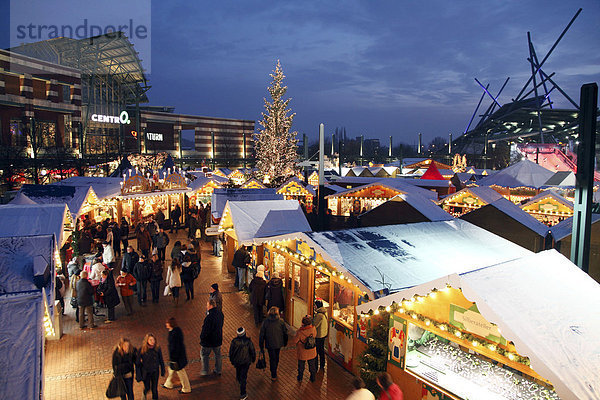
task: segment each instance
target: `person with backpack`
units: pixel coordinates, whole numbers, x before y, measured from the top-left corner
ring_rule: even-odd
[[[247,399],[246,386],[248,372],[250,367],[256,360],[256,352],[251,339],[247,336],[244,327],[237,328],[237,336],[232,341],[229,348],[229,357],[232,364],[236,370],[236,379],[240,386],[240,399],[243,400]]]
[[[302,382],[306,361],[308,361],[308,367],[310,375],[310,381],[314,382],[317,369],[317,361],[316,338],[317,333],[315,328],[312,324],[312,319],[309,315],[302,317],[302,327],[297,332],[294,341],[296,348],[298,363],[298,373],[297,380]]]
[[[139,261],[135,264],[133,274],[137,282],[137,294],[138,302],[140,306],[145,306],[147,299],[147,284],[152,274],[152,269],[150,265],[146,260],[146,256],[143,252],[140,256]]]
[[[279,361],[280,350],[287,345],[288,339],[287,329],[284,322],[279,317],[279,310],[276,306],[269,309],[267,318],[264,320],[260,330],[259,339],[259,346],[262,354],[264,351],[265,346],[268,351],[271,376],[272,381],[277,381],[277,369]]]
[[[163,266],[162,262],[159,258],[158,254],[153,254],[150,263],[152,272],[150,278],[150,283],[152,298],[152,303],[158,303],[160,295],[160,283],[163,279]]]
[[[320,300],[316,300],[315,305],[317,308],[316,313],[313,319],[313,324],[315,328],[317,333],[315,337],[316,339],[316,346],[318,357],[320,362],[319,366],[321,370],[324,370],[325,364],[325,342],[327,338],[328,334],[328,326],[327,309],[323,306],[323,302]]]

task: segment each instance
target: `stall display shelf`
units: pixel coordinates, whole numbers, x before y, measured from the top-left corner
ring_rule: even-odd
[[[501,366],[501,364],[496,365],[477,356],[463,351],[453,345],[434,337],[419,347],[408,351],[406,358],[406,370],[421,377],[444,390],[463,399],[518,400],[560,400],[556,392]]]

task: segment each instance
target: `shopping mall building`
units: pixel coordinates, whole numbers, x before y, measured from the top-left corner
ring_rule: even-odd
[[[169,152],[174,158],[186,165],[204,163],[216,165],[242,166],[249,162],[252,155],[252,136],[255,121],[175,114],[173,108],[144,106],[148,101],[147,93],[149,86],[140,60],[132,44],[121,34],[87,39],[58,38],[24,45],[0,51],[0,170],[11,168],[30,168],[33,162],[38,168],[71,168],[75,165],[95,165],[114,160],[119,156],[131,153]],[[195,141],[189,150],[182,149],[182,134],[186,130]]]

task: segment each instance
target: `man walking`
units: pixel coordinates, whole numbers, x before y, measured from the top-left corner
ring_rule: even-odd
[[[284,322],[279,317],[279,309],[276,307],[272,307],[268,313],[267,319],[264,320],[260,330],[259,341],[259,345],[261,352],[264,352],[264,348],[266,347],[268,351],[271,376],[272,381],[277,381],[277,370],[281,348],[286,346],[288,341],[287,329]]]
[[[169,242],[169,238],[167,234],[165,233],[163,228],[159,228],[161,229],[156,237],[156,245],[159,259],[164,262],[165,260],[166,247],[168,246]]]
[[[94,298],[94,290],[91,284],[88,280],[88,271],[82,271],[80,275],[81,279],[77,283],[77,299],[79,310],[79,325],[80,329],[84,329],[86,327],[85,322],[85,318],[87,313],[91,329],[95,328],[93,308]]]
[[[265,291],[267,283],[264,279],[264,267],[265,266],[261,265],[258,267],[258,271],[256,275],[250,283],[249,287],[250,297],[250,302],[253,306],[255,323],[257,327],[262,323],[263,319],[263,307],[265,303]]]
[[[128,273],[132,273],[135,265],[138,262],[139,258],[138,254],[134,251],[133,246],[128,245],[130,246],[127,246],[127,251],[124,255],[122,259],[121,271],[124,271]]]
[[[180,393],[191,393],[191,388],[188,376],[185,370],[188,362],[185,348],[183,332],[178,326],[174,317],[170,317],[166,322],[165,325],[168,331],[168,341],[169,361],[167,369],[168,373],[167,379],[162,386],[167,389],[173,389],[173,376],[177,374],[182,385]]]
[[[222,307],[223,301],[222,294],[219,290],[219,288],[218,283],[213,283],[210,287],[209,292],[210,290],[209,300],[214,300],[216,305],[217,309],[222,312]]]
[[[236,370],[236,379],[240,385],[240,400],[247,400],[246,385],[247,377],[250,365],[256,360],[256,352],[251,339],[246,336],[245,328],[241,327],[237,329],[237,337],[232,340],[229,350],[229,357],[232,364]]]
[[[152,245],[152,239],[148,231],[145,226],[141,223],[139,232],[137,234],[137,239],[138,249],[146,258],[149,257],[150,252]]]
[[[147,298],[147,284],[152,275],[152,268],[146,260],[146,256],[142,253],[140,256],[139,261],[135,264],[133,274],[137,282],[137,294],[138,302],[140,306],[145,306]]]
[[[325,364],[325,352],[324,348],[325,342],[327,338],[328,332],[328,326],[327,309],[323,306],[323,302],[320,300],[316,300],[315,305],[317,308],[316,313],[313,319],[313,325],[316,329],[316,344],[317,358],[320,363],[318,367],[322,370],[324,370]]]
[[[222,339],[222,332],[224,317],[222,312],[217,308],[214,300],[209,300],[207,303],[207,315],[204,320],[200,338],[200,343],[202,347],[201,355],[203,366],[201,376],[205,376],[209,374],[209,365],[210,353],[214,351],[215,357],[215,368],[214,373],[220,376],[222,369],[221,351]]]
[[[234,254],[232,264],[236,269],[237,272],[236,277],[236,281],[235,285],[241,292],[246,284],[246,279],[247,269],[251,261],[250,255],[243,244]]]
[[[181,210],[178,204],[177,204],[171,213],[170,217],[171,221],[171,228],[170,233],[174,233],[173,232],[174,227],[177,234],[180,224]]]
[[[157,254],[153,254],[150,263],[151,268],[152,272],[150,279],[150,283],[152,298],[152,303],[158,303],[160,295],[160,283],[163,279],[163,263],[159,258]]]

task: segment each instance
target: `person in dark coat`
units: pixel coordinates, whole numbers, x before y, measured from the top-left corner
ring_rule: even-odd
[[[137,370],[139,374],[139,379],[143,381],[144,385],[143,395],[146,400],[147,393],[151,391],[153,400],[158,400],[158,386],[159,370],[161,376],[165,376],[165,366],[161,349],[158,345],[156,337],[151,333],[145,335],[143,343],[141,347],[137,361]]]
[[[180,225],[181,210],[178,204],[177,204],[171,213],[170,217],[171,221],[171,228],[170,233],[173,233],[173,229],[175,228],[175,232],[178,232]]]
[[[145,306],[147,299],[147,283],[150,279],[152,275],[152,268],[146,260],[146,256],[142,253],[140,256],[139,261],[134,265],[133,275],[136,280],[137,284],[137,294],[138,302],[140,306]]]
[[[133,381],[135,369],[135,364],[137,356],[137,350],[133,347],[128,339],[122,338],[119,342],[114,351],[112,357],[113,374],[117,377],[122,377],[125,383],[126,394],[121,396],[121,400],[134,400],[133,387]]]
[[[222,339],[222,333],[224,318],[223,313],[217,308],[214,300],[209,300],[207,303],[207,315],[204,320],[200,338],[200,343],[202,347],[201,355],[203,366],[201,373],[201,376],[206,376],[209,372],[209,365],[210,353],[214,351],[215,357],[215,368],[214,373],[220,376],[222,369],[221,351]]]
[[[129,226],[129,225],[125,217],[122,217],[120,229],[120,236],[123,247],[123,251],[125,252],[128,247]]]
[[[160,283],[163,279],[163,264],[158,255],[153,253],[150,263],[151,268],[152,272],[150,279],[150,283],[153,303],[158,303],[160,295]]]
[[[176,241],[171,251],[171,259],[176,259],[180,262],[182,262],[183,256],[182,252],[181,251],[181,243],[180,241]]]
[[[188,362],[185,348],[183,332],[178,326],[174,317],[172,317],[167,320],[165,324],[168,331],[168,348],[169,352],[168,375],[167,379],[163,385],[163,388],[172,389],[173,387],[172,379],[174,374],[177,374],[181,382],[182,386],[181,393],[191,393],[191,388],[185,368]]]
[[[92,239],[91,233],[89,229],[84,229],[80,234],[78,241],[79,250],[79,254],[86,254],[91,253],[92,249],[93,237]]]
[[[270,309],[273,307],[277,307],[283,313],[285,306],[285,300],[283,292],[283,281],[279,276],[279,272],[274,272],[272,277],[268,283],[266,287],[265,293],[265,297],[267,302],[267,308]]]
[[[162,209],[159,208],[155,215],[154,219],[156,221],[160,228],[163,228],[164,226],[165,220],[165,216],[162,210]]]
[[[265,346],[268,351],[271,376],[272,381],[277,380],[277,369],[279,361],[280,349],[287,345],[288,339],[287,329],[284,322],[279,317],[279,310],[276,306],[269,309],[267,318],[264,320],[260,330],[259,339],[259,347],[263,353]]]
[[[258,271],[256,275],[250,283],[249,287],[250,297],[250,303],[252,304],[254,311],[254,318],[256,326],[258,326],[262,323],[263,319],[263,307],[265,304],[265,292],[267,283],[264,279],[264,266],[258,266]]]
[[[159,258],[161,261],[165,261],[166,249],[170,241],[168,235],[165,233],[163,228],[161,227],[156,237],[156,246]]]
[[[133,246],[127,246],[127,251],[124,255],[122,259],[122,261],[121,270],[126,272],[129,273],[133,273],[134,266],[138,262],[139,258],[138,254],[134,251]]]
[[[236,278],[235,285],[239,291],[243,290],[244,286],[246,285],[247,273],[247,269],[251,261],[251,257],[249,253],[246,248],[243,244],[234,254],[232,262],[232,266],[236,267]]]
[[[107,307],[107,318],[104,323],[112,323],[115,319],[115,314],[114,310],[117,305],[120,304],[120,301],[118,293],[116,289],[114,279],[111,272],[104,270],[101,274],[102,278],[101,282],[98,287],[97,290],[99,294],[103,295],[105,303]]]
[[[140,223],[140,230],[137,234],[137,242],[138,250],[147,257],[149,257],[149,254],[152,247],[152,239],[150,234],[144,225]]]
[[[196,236],[196,230],[198,229],[198,225],[197,220],[194,214],[190,213],[188,219],[188,238],[193,240]]]
[[[111,228],[113,233],[113,241],[112,246],[116,256],[120,258],[122,254],[121,247],[121,230],[117,222],[115,221],[111,224]]]
[[[194,272],[190,255],[186,252],[183,259],[182,265],[182,269],[180,275],[182,281],[184,285],[186,294],[186,302],[194,298]]]
[[[94,290],[88,279],[88,271],[82,271],[80,275],[81,279],[77,283],[77,299],[79,310],[79,325],[80,329],[85,329],[85,315],[87,314],[90,324],[90,328],[95,329],[93,308],[94,300]]]
[[[240,385],[240,399],[247,399],[246,386],[247,377],[250,365],[256,360],[256,352],[251,339],[246,336],[245,328],[241,327],[237,329],[237,337],[232,340],[229,349],[229,357],[232,364],[236,370],[236,379]]]

